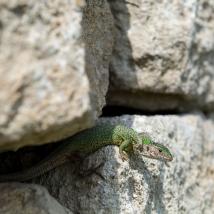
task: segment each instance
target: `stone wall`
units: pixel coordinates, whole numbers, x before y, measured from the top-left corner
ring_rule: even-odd
[[[177,213],[214,213],[214,6],[214,2],[210,0],[167,1],[147,0],[75,0],[70,1],[60,0],[49,1],[15,0],[1,0],[0,6],[0,173],[14,172],[33,165],[57,147],[56,143],[65,138],[100,123],[124,124],[140,133],[147,132],[153,140],[167,146],[173,154],[173,161],[167,165],[163,162],[142,157],[138,152],[127,161],[122,161],[117,147],[111,146],[105,147],[78,163],[72,161],[28,182],[33,184],[8,183],[0,184],[0,213],[54,213],[108,214]],[[124,115],[111,117],[108,113],[102,114],[103,108],[109,109],[112,105],[119,113],[123,108]],[[98,172],[83,176],[80,172],[99,166]],[[37,147],[42,144],[48,145]]]

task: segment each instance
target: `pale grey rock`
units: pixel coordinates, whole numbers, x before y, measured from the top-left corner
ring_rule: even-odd
[[[214,2],[211,0],[169,1],[143,0],[117,1],[109,0],[115,21],[115,40],[114,51],[110,68],[111,73],[110,78],[110,90],[108,98],[108,104],[127,106],[153,111],[158,110],[187,110],[195,108],[201,108],[207,110],[214,110],[214,15]]]
[[[79,163],[79,165],[69,164],[61,167],[34,181],[47,187],[51,194],[59,200],[61,204],[67,207],[75,213],[77,212],[91,214],[99,213],[106,214],[131,214],[154,213],[205,213],[210,214],[214,212],[214,163],[214,122],[198,114],[193,115],[173,116],[126,116],[102,119],[100,122],[104,122],[109,121],[116,124],[121,123],[133,128],[140,133],[145,132],[149,134],[153,140],[168,146],[174,157],[173,161],[169,163],[169,167],[162,162],[142,157],[138,152],[128,161],[122,161],[117,147],[111,146],[102,149],[85,159],[83,163]],[[102,167],[96,170],[105,178],[103,179],[97,174],[93,174],[86,176],[77,175],[89,169],[97,167],[100,163],[105,163]]]
[[[9,150],[16,150],[21,147],[27,145],[37,145],[59,140],[91,126],[100,114],[105,102],[105,94],[107,90],[108,82],[108,66],[110,57],[112,42],[112,16],[108,4],[104,1],[88,1],[88,6],[85,5],[83,0],[69,1],[62,0],[46,1],[19,0],[8,1],[4,0],[0,2],[0,136],[0,151]]]
[[[66,208],[65,208],[61,205],[51,196],[49,194],[46,189],[40,186],[36,185],[31,185],[16,183],[12,183],[10,184],[0,184],[0,213],[3,214],[59,214],[71,214],[73,213]]]
[[[85,43],[85,47],[86,53],[85,58],[86,64],[85,69],[88,75],[91,91],[91,105],[95,110],[96,116],[101,114],[103,106],[106,102],[105,99],[109,84],[109,65],[112,54],[113,44],[113,32],[114,28],[113,21],[113,17],[109,5],[106,0],[87,0],[87,5],[84,10],[83,15],[82,25],[83,29],[83,38]]]

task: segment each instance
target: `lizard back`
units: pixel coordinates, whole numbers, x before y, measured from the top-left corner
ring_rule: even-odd
[[[103,124],[94,127],[90,129],[85,130],[65,140],[65,141],[69,142],[67,145],[69,151],[88,153],[91,153],[105,146],[110,145],[115,145],[120,146],[120,145],[125,139],[129,139],[130,140],[134,143],[138,142],[138,134],[132,129],[126,127],[122,125],[117,125]]]

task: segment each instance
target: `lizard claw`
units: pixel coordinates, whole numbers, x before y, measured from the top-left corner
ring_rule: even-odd
[[[128,159],[129,159],[127,154],[124,152],[120,152],[120,154],[122,161],[128,161]]]

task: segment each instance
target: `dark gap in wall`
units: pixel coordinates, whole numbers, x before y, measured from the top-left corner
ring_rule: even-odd
[[[28,146],[18,149],[20,150],[15,151],[11,151],[5,152],[0,154],[0,174],[5,174],[23,170],[24,169],[28,168],[36,164],[40,161],[44,159],[46,157],[60,145],[60,143],[55,143],[53,144],[48,144],[36,146]]]
[[[102,111],[102,113],[101,117],[109,117],[120,116],[125,114],[132,115],[148,115],[146,116],[153,115],[172,115],[184,113],[188,113],[186,112],[181,112],[177,110],[169,110],[153,111],[149,111],[137,109],[132,108],[128,107],[118,106],[105,106]]]

